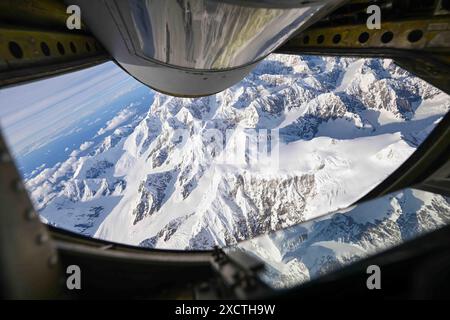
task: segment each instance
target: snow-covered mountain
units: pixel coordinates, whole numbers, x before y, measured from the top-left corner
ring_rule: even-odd
[[[414,189],[407,189],[375,200],[304,223],[273,234],[263,236],[238,244],[239,249],[257,256],[265,262],[265,270],[261,278],[269,285],[276,288],[289,288],[328,273],[350,263],[399,244],[405,241],[434,230],[450,223],[450,198]]]
[[[273,55],[261,63],[251,74],[238,84],[214,96],[195,99],[176,98],[157,93],[148,108],[139,108],[134,104],[127,105],[66,159],[51,167],[39,168],[27,181],[27,187],[42,218],[50,224],[84,234],[108,240],[149,247],[173,249],[209,249],[215,245],[224,246],[265,233],[290,226],[349,205],[369,191],[405,161],[450,108],[450,97],[401,69],[389,60]],[[239,153],[231,141],[252,141],[248,129],[272,130],[267,139],[271,155],[278,154],[276,164],[262,160],[250,162],[246,148],[239,161],[220,161],[224,156]]]

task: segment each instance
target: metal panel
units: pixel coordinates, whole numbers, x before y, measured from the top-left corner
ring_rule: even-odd
[[[37,214],[33,208],[21,179],[16,169],[12,158],[0,133],[0,256],[1,266],[0,271],[1,295],[7,299],[32,299],[55,298],[60,294],[60,271],[58,257],[54,246],[45,226],[41,223]]]

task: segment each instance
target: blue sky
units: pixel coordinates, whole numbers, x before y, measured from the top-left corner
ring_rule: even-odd
[[[143,86],[111,62],[107,62],[98,66],[72,73],[26,84],[7,88],[0,90],[0,122],[3,133],[7,136],[7,140],[16,156],[23,156],[39,148],[64,134],[81,119],[94,114],[123,95],[138,88]]]

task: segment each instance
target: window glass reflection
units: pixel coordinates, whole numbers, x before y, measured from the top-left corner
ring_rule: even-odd
[[[441,227],[450,223],[450,197],[414,189],[407,189],[361,204],[349,209],[336,212],[293,227],[241,243],[236,247],[227,250],[243,250],[258,257],[265,262],[266,268],[260,278],[271,287],[280,289],[290,288],[329,273],[353,262],[395,246]]]

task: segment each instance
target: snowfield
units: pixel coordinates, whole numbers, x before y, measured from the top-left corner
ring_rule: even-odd
[[[216,95],[197,99],[177,98],[155,93],[151,105],[140,107],[129,105],[106,122],[65,159],[52,166],[38,168],[27,180],[26,184],[36,207],[47,223],[82,234],[111,241],[162,249],[210,249],[214,246],[229,246],[268,232],[288,227],[350,205],[372,189],[408,158],[450,108],[450,97],[401,69],[390,60],[271,55],[240,83]],[[208,134],[214,130],[224,136],[230,131],[235,135],[244,134],[247,129],[270,130],[278,134],[271,142],[280,155],[276,167],[265,161],[257,161],[250,166],[247,160],[228,163],[216,161],[221,155],[233,153],[230,143],[221,148],[221,141]],[[341,246],[349,246],[324,241],[307,248],[316,251],[339,251]],[[293,262],[286,267],[305,277],[315,270]],[[267,254],[277,258],[274,263],[282,260],[282,254],[275,249]],[[352,245],[351,251],[358,254],[366,249],[360,245]],[[274,246],[267,240],[268,244],[266,250]]]

